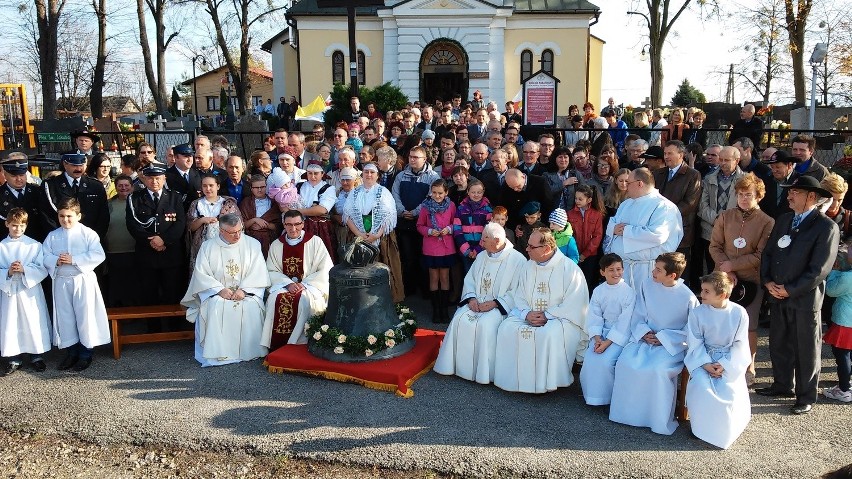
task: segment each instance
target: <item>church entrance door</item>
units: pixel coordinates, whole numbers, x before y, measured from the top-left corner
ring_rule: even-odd
[[[429,44],[425,49],[421,57],[420,68],[420,100],[433,104],[435,99],[439,98],[444,101],[449,101],[453,95],[458,94],[463,98],[468,98],[468,89],[469,83],[467,54],[458,42],[448,39],[438,39]]]

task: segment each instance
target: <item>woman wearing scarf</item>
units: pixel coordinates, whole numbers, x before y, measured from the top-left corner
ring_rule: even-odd
[[[394,230],[397,221],[396,208],[394,200],[390,192],[384,187],[377,183],[379,173],[375,163],[369,163],[364,165],[362,173],[362,184],[353,190],[346,199],[342,214],[342,220],[348,227],[353,236],[359,237],[364,241],[379,247],[379,261],[390,268],[390,285],[393,302],[400,302],[405,298],[399,254],[399,248]]]
[[[422,251],[422,266],[428,270],[429,278],[429,289],[433,307],[432,321],[437,323],[450,321],[447,311],[449,292],[449,271],[455,262],[455,246],[452,236],[456,208],[448,196],[448,184],[442,179],[436,179],[431,185],[431,195],[422,202],[417,222],[417,231],[423,236]]]
[[[592,175],[586,183],[596,188],[602,198],[606,195],[613,183],[614,177],[618,170],[618,162],[613,148],[605,148],[601,153],[596,160],[591,161],[593,169]]]

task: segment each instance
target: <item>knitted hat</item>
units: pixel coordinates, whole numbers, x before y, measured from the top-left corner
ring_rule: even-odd
[[[435,132],[431,130],[424,130],[422,134],[422,138],[423,140],[430,139],[434,140],[435,138]]]
[[[566,210],[559,208],[552,211],[549,217],[549,222],[551,225],[555,225],[561,228],[565,227],[568,221]]]
[[[527,203],[521,208],[520,213],[522,216],[532,215],[540,212],[541,207],[540,202],[532,201]]]

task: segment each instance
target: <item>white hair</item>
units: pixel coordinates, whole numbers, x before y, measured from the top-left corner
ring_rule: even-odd
[[[504,241],[507,239],[504,227],[497,223],[491,222],[484,227],[482,235],[484,237],[497,239],[499,241]]]

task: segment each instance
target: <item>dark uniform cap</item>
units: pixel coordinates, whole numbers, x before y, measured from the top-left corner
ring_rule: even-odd
[[[143,174],[148,177],[153,176],[166,175],[167,165],[160,163],[152,163],[143,169]]]
[[[801,161],[799,159],[782,150],[778,150],[770,156],[770,158],[763,162],[766,164],[785,163],[798,163]]]
[[[28,167],[28,160],[24,159],[8,159],[0,163],[0,166],[2,166],[3,170],[13,175],[18,175],[27,173]]]
[[[642,158],[649,159],[664,160],[664,152],[662,147],[658,146],[652,146],[646,150],[647,151],[639,156]]]
[[[73,153],[69,154],[63,154],[62,159],[63,162],[68,163],[74,165],[85,165],[86,161],[86,156],[82,154]]]
[[[177,145],[173,147],[173,154],[179,154],[185,156],[194,156],[194,147],[190,144],[180,144],[182,145]]]

